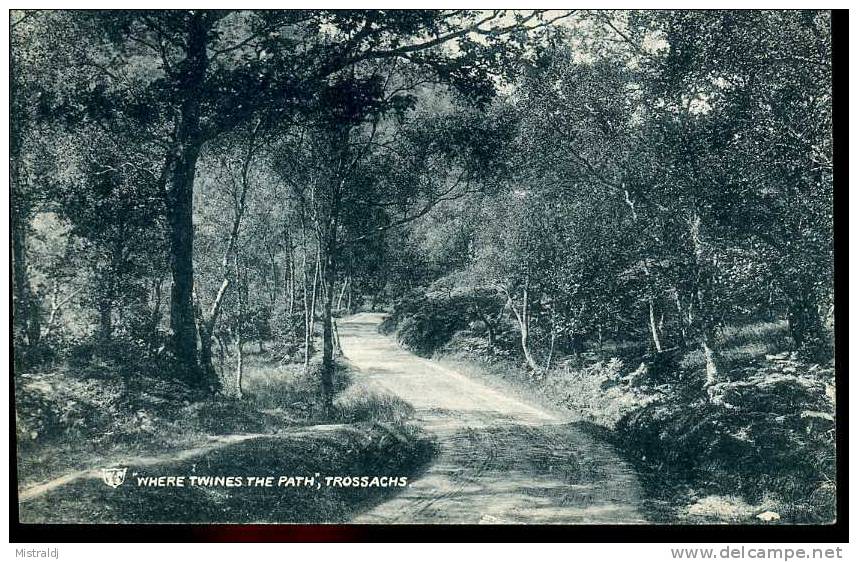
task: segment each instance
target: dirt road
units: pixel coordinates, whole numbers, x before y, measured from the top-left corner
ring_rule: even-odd
[[[364,313],[337,321],[343,352],[372,386],[404,398],[415,407],[417,421],[437,436],[441,451],[428,470],[403,493],[355,519],[355,523],[538,523],[543,524],[588,523],[646,523],[638,510],[640,490],[635,474],[608,443],[600,442],[573,424],[572,420],[517,399],[451,369],[403,350],[392,338],[378,334],[377,328],[384,315]]]

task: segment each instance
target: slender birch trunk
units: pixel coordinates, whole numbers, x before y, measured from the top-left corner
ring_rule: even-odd
[[[718,353],[713,347],[715,336],[714,312],[711,308],[709,292],[711,288],[712,281],[705,255],[700,233],[701,218],[696,213],[689,221],[689,232],[695,256],[695,261],[697,272],[697,299],[700,312],[697,317],[700,324],[700,345],[705,359],[705,387],[710,387],[719,381]]]
[[[650,296],[648,305],[649,311],[649,325],[654,345],[657,353],[662,353],[662,347],[659,335],[659,333],[655,318],[653,298]]]
[[[337,312],[342,311],[342,304],[345,292],[350,282],[350,277],[346,277],[343,283],[341,291],[340,291],[336,307]]]
[[[529,312],[528,305],[529,297],[528,288],[529,280],[526,280],[522,292],[522,309],[520,313],[516,308],[511,295],[507,292],[508,304],[516,319],[519,325],[520,333],[520,344],[527,364],[530,369],[535,371],[539,368],[530,351],[529,344]]]
[[[306,265],[306,242],[302,256],[302,279],[303,289],[304,327],[304,369],[305,373],[309,371],[310,349],[310,315],[308,287],[308,281]]]
[[[239,280],[236,293],[237,297],[238,321],[236,325],[235,335],[236,353],[235,384],[235,393],[238,398],[242,398],[243,360],[243,337],[242,324],[244,316],[244,288],[241,282],[241,277],[242,273],[239,269],[239,264],[236,256],[234,260],[236,274]]]

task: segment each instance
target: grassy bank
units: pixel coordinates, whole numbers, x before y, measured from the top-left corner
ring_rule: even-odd
[[[269,523],[288,522],[325,523],[346,522],[354,515],[379,503],[402,489],[399,485],[392,487],[335,486],[326,484],[325,476],[412,478],[432,456],[433,446],[410,426],[393,429],[387,424],[364,423],[325,431],[257,437],[223,447],[187,460],[171,461],[143,468],[130,467],[126,482],[115,489],[105,485],[100,478],[84,478],[50,491],[20,505],[22,522],[88,522],[92,523],[201,522],[258,522]],[[187,479],[184,487],[150,487],[137,485],[137,477],[216,476],[245,478],[244,484],[238,487],[189,485]],[[319,486],[275,486],[281,477],[314,477]],[[260,487],[247,484],[249,477],[273,477],[274,486]]]
[[[51,483],[45,490],[21,503],[22,522],[346,522],[349,517],[397,492],[400,487],[298,487],[278,488],[186,487],[182,488],[138,487],[137,476],[319,476],[371,476],[408,477],[417,474],[434,453],[434,443],[410,422],[411,407],[397,398],[368,391],[345,363],[339,366],[334,415],[323,417],[315,365],[306,373],[301,365],[283,365],[265,353],[247,356],[241,398],[218,396],[196,399],[181,385],[147,377],[133,381],[93,369],[77,376],[65,371],[19,375],[16,381],[19,490],[32,490],[35,485]],[[128,466],[127,481],[115,490],[101,481],[101,467]],[[54,479],[72,476],[78,471],[88,471],[54,487]]]

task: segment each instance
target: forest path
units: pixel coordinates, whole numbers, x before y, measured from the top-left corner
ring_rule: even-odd
[[[441,450],[428,469],[398,496],[355,518],[354,523],[447,523],[468,524],[529,523],[552,524],[589,523],[647,523],[639,511],[641,493],[636,474],[609,444],[598,440],[562,416],[516,399],[462,374],[402,349],[393,338],[377,333],[384,314],[361,313],[338,321],[338,330],[345,357],[359,370],[367,385],[396,395],[414,405],[416,421],[436,436]]]

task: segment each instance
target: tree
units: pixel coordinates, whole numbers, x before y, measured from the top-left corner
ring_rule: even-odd
[[[197,161],[206,143],[248,121],[260,111],[286,118],[327,88],[327,79],[345,70],[375,60],[398,60],[433,68],[436,73],[468,85],[471,94],[480,97],[488,82],[485,68],[474,66],[475,57],[496,55],[498,38],[523,30],[544,27],[548,23],[537,10],[507,22],[504,12],[455,11],[329,11],[236,12],[187,10],[166,12],[156,11],[73,13],[69,25],[89,40],[91,49],[77,53],[76,67],[92,69],[104,85],[95,93],[102,118],[113,119],[118,113],[138,121],[163,148],[161,178],[167,203],[172,283],[170,319],[174,351],[184,378],[198,386],[207,384],[199,372],[196,317],[193,301],[193,222],[192,205]],[[444,49],[451,42],[460,46],[458,55]],[[474,43],[473,36],[486,38],[482,43]]]

